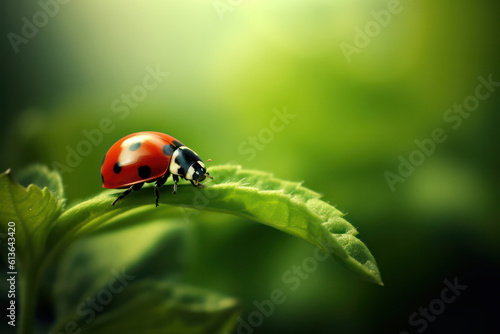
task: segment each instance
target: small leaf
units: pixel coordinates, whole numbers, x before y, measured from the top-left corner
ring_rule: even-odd
[[[62,209],[62,203],[56,199],[53,193],[45,186],[42,190],[37,186],[32,184],[25,188],[21,186],[13,180],[9,169],[0,175],[0,221],[2,222],[0,228],[2,233],[7,233],[8,229],[7,222],[15,222],[16,256],[21,259],[20,264],[21,266],[27,262],[36,263],[41,259],[44,253],[45,243],[46,237],[51,226],[60,214]]]
[[[62,179],[60,174],[56,171],[52,171],[45,165],[36,164],[28,167],[24,169],[15,176],[15,179],[22,185],[26,187],[32,184],[37,186],[42,189],[46,187],[51,191],[58,200],[64,201],[64,189]]]

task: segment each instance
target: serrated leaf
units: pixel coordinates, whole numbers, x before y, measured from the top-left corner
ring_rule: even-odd
[[[59,201],[64,201],[64,189],[62,179],[60,174],[56,171],[51,171],[47,166],[38,164],[34,164],[24,169],[15,175],[15,179],[17,180],[19,184],[26,187],[32,184],[37,186],[42,189],[46,187],[50,190]]]
[[[26,189],[13,180],[9,169],[0,175],[0,226],[1,232],[6,234],[8,230],[7,222],[15,222],[16,257],[20,258],[19,265],[28,265],[27,261],[34,263],[40,260],[44,253],[45,243],[46,237],[50,228],[60,214],[62,209],[62,203],[56,199],[53,193],[46,186],[41,190],[38,186],[31,184]]]
[[[3,222],[16,221],[16,237],[17,255],[27,268],[21,279],[21,293],[26,309],[21,312],[21,323],[26,325],[22,331],[29,332],[32,324],[30,319],[23,321],[22,317],[34,308],[37,281],[51,260],[76,241],[90,235],[102,235],[136,225],[146,220],[169,217],[180,217],[187,223],[195,210],[179,210],[178,207],[227,213],[243,217],[275,228],[303,239],[329,253],[342,264],[361,277],[375,283],[382,284],[376,262],[367,247],[356,237],[357,231],[343,218],[343,214],[332,206],[320,199],[320,195],[304,187],[299,183],[280,180],[268,173],[242,169],[238,166],[220,166],[209,168],[216,180],[206,182],[207,188],[194,188],[189,185],[181,185],[176,195],[166,194],[171,186],[162,188],[161,206],[156,209],[151,188],[136,192],[113,206],[109,206],[121,192],[108,191],[68,209],[61,215],[63,198],[54,196],[62,196],[62,187],[57,175],[50,176],[45,169],[35,168],[20,178],[50,186],[53,191],[46,187],[42,189],[31,183],[26,189],[13,181],[9,171],[0,175],[0,218]],[[78,318],[80,326],[93,333],[119,330],[125,333],[139,331],[133,324],[140,324],[140,332],[158,333],[164,331],[184,333],[216,333],[229,328],[235,321],[238,307],[234,300],[214,295],[197,289],[175,286],[170,280],[148,279],[135,281],[126,294],[116,296],[117,304],[97,321],[82,323],[82,317]],[[154,326],[144,320],[145,315],[140,316],[140,310],[152,306],[155,315],[166,317],[168,321],[162,321],[155,317],[159,322]],[[124,314],[128,315],[127,320],[134,319],[129,325],[123,325],[116,319]],[[59,307],[60,318],[57,328],[68,318]],[[7,224],[1,226],[0,232],[7,232]]]
[[[272,227],[300,238],[331,254],[343,265],[364,279],[382,285],[380,274],[374,258],[366,246],[356,237],[357,233],[356,229],[344,219],[340,211],[320,199],[320,195],[304,187],[300,183],[285,181],[275,178],[269,173],[242,169],[238,166],[219,166],[210,168],[210,174],[216,178],[206,183],[206,189],[196,188],[189,185],[180,185],[176,195],[169,194],[170,186],[163,187],[161,192],[160,207],[156,208],[154,204],[154,198],[151,187],[135,192],[113,206],[109,206],[120,192],[105,192],[66,211],[57,221],[49,237],[49,245],[68,242],[72,239],[97,232],[105,226],[109,228],[116,227],[124,220],[128,220],[130,225],[134,223],[128,217],[140,211],[142,217],[153,215],[172,214],[172,205],[183,207],[234,214]]]

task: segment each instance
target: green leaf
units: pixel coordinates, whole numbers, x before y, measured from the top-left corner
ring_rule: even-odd
[[[15,175],[15,179],[22,185],[26,187],[32,184],[37,186],[42,189],[46,187],[50,190],[59,201],[64,201],[64,189],[62,180],[61,176],[57,171],[53,171],[49,170],[47,166],[38,164],[34,164],[24,169],[19,173]]]
[[[19,333],[29,333],[33,331],[33,317],[36,306],[35,298],[40,279],[43,272],[43,264],[46,259],[46,239],[50,229],[61,212],[64,200],[61,196],[58,200],[55,195],[62,196],[62,185],[58,174],[49,172],[46,168],[33,167],[20,177],[24,180],[37,182],[42,188],[34,184],[29,184],[26,189],[14,181],[9,170],[0,175],[0,232],[15,239],[15,264],[11,271],[19,270],[20,304]],[[15,224],[15,229],[11,229],[11,222]],[[54,194],[47,186],[53,188]]]
[[[46,237],[52,225],[60,214],[62,210],[62,204],[47,187],[41,188],[31,183],[26,189],[14,181],[9,170],[0,175],[0,219],[1,223],[0,228],[2,233],[8,233],[8,222],[15,222],[16,256],[19,259],[18,264],[27,266],[31,263],[36,263],[43,257]],[[43,182],[44,177],[39,174],[38,179]]]
[[[36,182],[25,188],[15,182],[8,171],[0,175],[0,218],[2,222],[0,232],[7,233],[7,222],[12,221],[16,223],[16,249],[21,269],[21,333],[30,333],[32,329],[36,290],[44,271],[56,256],[63,256],[66,249],[77,241],[89,236],[109,235],[154,219],[182,219],[186,224],[198,210],[221,212],[240,216],[272,227],[305,240],[333,256],[342,264],[361,277],[375,283],[382,284],[375,260],[366,246],[356,237],[357,231],[343,218],[343,214],[332,206],[320,199],[320,195],[304,187],[299,183],[280,180],[268,173],[242,169],[238,166],[226,166],[210,167],[210,171],[216,180],[207,180],[205,189],[185,184],[180,185],[176,195],[167,194],[172,185],[167,185],[162,190],[160,208],[155,208],[152,188],[136,192],[111,207],[112,202],[122,192],[108,191],[72,207],[61,214],[64,201],[62,184],[59,175],[39,166],[22,173],[20,179],[24,182]],[[164,275],[135,280],[125,294],[118,294],[112,299],[117,301],[98,320],[88,323],[80,316],[77,320],[79,325],[90,332],[97,333],[119,330],[125,332],[137,332],[138,328],[117,319],[133,319],[141,328],[140,332],[156,333],[158,328],[163,331],[186,333],[218,333],[231,327],[235,322],[239,308],[234,300],[194,288],[177,286],[170,276]],[[56,328],[61,329],[70,317],[65,311],[74,309],[74,302],[84,297],[82,293],[92,293],[103,280],[91,277],[92,284],[80,284],[81,291],[73,290],[73,298],[58,306],[59,321]],[[159,253],[153,252],[150,256],[142,257],[143,262],[137,261],[137,270],[147,272],[148,266],[153,267],[159,263],[169,263]],[[140,312],[149,308],[154,321],[148,321],[148,314]],[[157,241],[150,244],[162,250]],[[78,270],[82,268],[69,266],[70,270]]]
[[[268,173],[241,169],[241,166],[224,166],[210,167],[210,174],[216,178],[205,183],[207,188],[195,188],[190,185],[180,185],[177,194],[173,195],[168,193],[172,186],[166,186],[161,189],[160,207],[155,208],[153,190],[149,188],[133,193],[113,206],[111,204],[120,192],[105,192],[66,211],[58,220],[50,234],[48,244],[53,245],[64,243],[70,243],[73,239],[108,229],[118,228],[123,221],[134,224],[134,216],[149,217],[175,214],[171,205],[183,207],[234,214],[272,227],[305,240],[332,255],[344,266],[364,279],[382,285],[380,274],[374,258],[366,246],[356,237],[357,233],[356,229],[344,219],[341,212],[320,199],[320,195],[304,187],[299,183],[280,180]],[[187,223],[192,211],[180,211]]]

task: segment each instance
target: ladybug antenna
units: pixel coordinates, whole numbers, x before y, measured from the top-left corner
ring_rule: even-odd
[[[211,176],[209,176],[211,175],[207,172],[204,174],[207,175],[208,178],[213,179],[215,178]],[[208,159],[203,162],[212,162],[212,159]]]

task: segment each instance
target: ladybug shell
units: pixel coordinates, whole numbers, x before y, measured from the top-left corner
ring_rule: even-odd
[[[164,133],[147,131],[143,132],[134,133],[124,137],[113,144],[106,154],[101,169],[101,173],[103,184],[103,188],[124,188],[136,184],[155,180],[167,173],[173,152],[179,147],[184,146],[181,142],[170,136]]]

